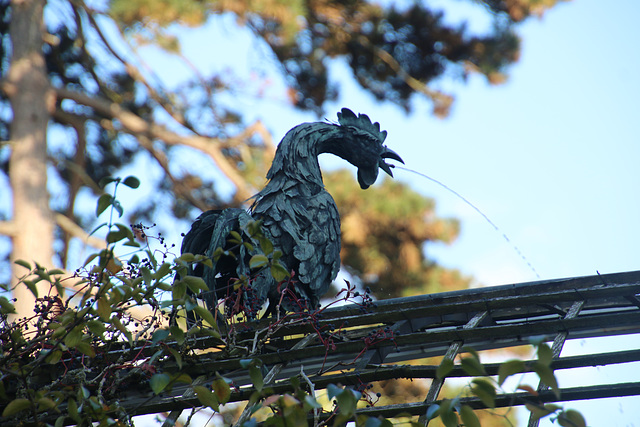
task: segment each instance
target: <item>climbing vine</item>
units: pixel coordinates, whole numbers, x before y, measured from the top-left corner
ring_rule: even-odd
[[[173,388],[186,386],[198,405],[219,413],[235,394],[242,393],[247,404],[238,424],[254,426],[259,420],[268,426],[293,425],[342,425],[349,421],[368,426],[391,425],[390,419],[365,416],[357,412],[359,407],[376,405],[381,394],[371,393],[371,384],[360,382],[356,387],[345,387],[334,384],[323,385],[321,395],[303,369],[290,380],[287,392],[275,392],[272,386],[273,375],[261,360],[271,338],[283,329],[298,325],[308,325],[328,356],[348,332],[349,324],[320,323],[325,309],[338,302],[354,303],[366,312],[376,307],[369,290],[359,291],[347,281],[333,303],[312,311],[299,300],[300,311],[274,314],[270,322],[256,322],[256,308],[242,295],[250,278],[239,279],[212,312],[198,304],[195,296],[209,289],[201,278],[185,275],[189,263],[211,264],[211,260],[202,255],[188,254],[174,256],[162,237],[153,235],[153,228],[142,224],[126,225],[116,222],[123,214],[123,207],[116,197],[119,185],[137,189],[139,182],[135,177],[104,179],[102,186],[113,185],[113,191],[98,198],[96,212],[98,216],[109,209],[109,219],[93,231],[106,228],[106,248],[92,255],[72,274],[23,261],[16,261],[26,270],[17,285],[29,288],[37,298],[32,316],[15,318],[15,299],[0,295],[0,424],[76,425],[132,425],[136,409],[127,404],[126,389],[146,384],[151,399],[171,392]],[[487,408],[495,408],[495,400],[507,378],[532,370],[557,394],[559,389],[551,366],[551,349],[541,340],[532,344],[537,348],[537,359],[533,361],[510,360],[501,364],[497,378],[488,376],[477,352],[466,348],[458,363],[473,379],[460,395],[431,404],[426,414],[427,419],[439,418],[445,426],[479,426],[480,422],[471,406],[464,402],[463,393],[478,397]],[[221,373],[212,372],[206,382],[192,377],[187,370],[211,350],[239,360],[238,369],[246,372],[253,386],[247,392]],[[297,299],[288,286],[296,278],[278,263],[279,254],[261,233],[259,223],[252,223],[247,233],[263,252],[250,260],[253,268],[268,268],[279,282],[283,298]],[[552,404],[534,404],[532,399],[526,406],[536,418],[551,416],[562,426],[585,426],[586,422],[578,412]],[[396,343],[392,328],[381,326],[362,338],[362,349],[351,363],[355,362],[369,349],[382,342]],[[437,379],[444,379],[454,367],[454,360],[444,358],[437,371]],[[47,295],[39,295],[36,285],[39,281],[50,285]],[[251,244],[237,233],[229,238],[237,245]],[[241,334],[252,331],[251,346],[241,339]],[[523,384],[519,388],[535,396],[538,391]],[[186,320],[192,312],[196,321],[190,325]],[[320,371],[331,370],[323,365]]]

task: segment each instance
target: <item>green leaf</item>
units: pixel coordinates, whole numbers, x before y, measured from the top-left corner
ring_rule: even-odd
[[[152,343],[155,345],[164,340],[169,336],[170,332],[168,329],[158,329],[156,330],[155,330],[152,336]]]
[[[468,357],[461,358],[461,366],[464,371],[468,374],[472,376],[479,376],[487,374],[484,367],[480,362],[478,358],[472,356]]]
[[[304,400],[305,404],[308,405],[309,409],[322,409],[323,407],[317,400],[310,395],[305,395]]]
[[[152,281],[152,277],[151,272],[149,268],[145,266],[140,267],[140,272],[142,276],[144,282],[147,287],[150,286]]]
[[[336,400],[339,408],[340,414],[351,417],[355,412],[359,398],[359,396],[357,397],[351,389],[345,388],[341,393],[336,396]]]
[[[114,209],[118,212],[120,218],[121,217],[122,217],[124,211],[119,201],[115,199],[112,200],[112,205]]]
[[[124,239],[127,237],[127,233],[122,231],[123,230],[115,230],[109,232],[106,237],[106,241],[108,244],[115,243]]]
[[[192,378],[187,374],[185,373],[179,373],[173,376],[173,382],[180,382],[188,384],[192,384],[193,382]]]
[[[474,411],[470,406],[466,405],[462,405],[460,409],[460,417],[465,427],[481,427],[480,421]]]
[[[109,194],[105,193],[100,196],[97,202],[96,212],[96,216],[98,216],[102,214],[112,203],[112,202],[116,200]]]
[[[553,408],[557,405],[551,405],[554,407],[547,407],[547,404],[543,407],[530,403],[526,403],[525,406],[530,412],[533,420],[538,420],[551,414],[555,412],[556,408]]]
[[[494,408],[495,406],[496,390],[492,383],[486,380],[477,378],[472,380],[472,384],[471,389],[472,393],[478,397],[488,408]]]
[[[436,371],[436,378],[440,379],[444,378],[450,373],[454,366],[454,364],[453,360],[446,358],[441,361],[441,362]]]
[[[27,270],[31,270],[32,268],[29,262],[20,259],[15,261],[14,262],[14,263],[27,269]]]
[[[102,336],[106,330],[106,328],[103,322],[96,320],[89,320],[87,323],[88,328],[91,333],[98,337]]]
[[[40,297],[39,296],[38,290],[36,284],[36,282],[32,280],[23,280],[22,284],[23,283],[29,289],[36,299]]]
[[[203,386],[194,386],[193,389],[195,392],[199,401],[205,406],[211,407],[214,411],[219,411],[219,403],[215,394],[213,393],[207,388]]]
[[[78,423],[80,423],[80,419],[78,411],[78,407],[76,402],[74,398],[69,398],[67,402],[67,407],[68,413],[71,418]]]
[[[427,420],[431,420],[435,418],[439,415],[440,407],[440,405],[434,403],[434,404],[429,405],[428,410],[427,408],[426,416]]]
[[[179,369],[182,369],[183,363],[182,361],[182,357],[178,351],[172,348],[168,348],[168,350],[172,355],[176,361],[177,364]]]
[[[170,383],[170,379],[169,375],[161,373],[153,375],[149,381],[153,392],[157,395],[161,393]]]
[[[62,355],[62,351],[59,349],[57,349],[50,352],[45,359],[45,362],[51,364],[56,364],[60,360]]]
[[[501,387],[505,381],[508,377],[518,373],[521,373],[525,371],[525,363],[521,360],[513,359],[504,362],[500,364],[498,371],[498,383]]]
[[[268,258],[264,255],[262,255],[258,254],[251,257],[249,264],[250,268],[255,269],[253,268],[258,268],[266,266],[269,262]]]
[[[195,293],[198,293],[199,290],[208,291],[209,289],[205,282],[201,277],[191,276],[186,276],[180,280],[186,284],[189,289]]]
[[[167,262],[165,262],[158,268],[156,272],[152,275],[154,279],[159,280],[166,276],[166,275],[170,273],[171,269],[171,264]]]
[[[47,410],[55,408],[57,406],[55,402],[50,398],[46,397],[41,397],[43,398],[38,399],[38,408],[41,410]]]
[[[290,274],[283,265],[278,262],[271,264],[270,271],[272,276],[276,282],[280,282],[284,280],[288,277],[290,276]]]
[[[549,367],[553,358],[553,353],[551,348],[545,343],[541,343],[538,347],[537,351],[538,357],[538,361],[543,364]]]
[[[263,236],[258,237],[258,238],[260,245],[261,248],[264,254],[268,255],[272,253],[274,249],[273,244],[269,239],[264,236]]]
[[[106,295],[103,295],[98,299],[97,304],[97,313],[103,321],[107,321],[110,319],[112,310],[111,309],[111,305]]]
[[[539,362],[533,362],[532,367],[543,383],[550,387],[558,398],[560,397],[560,391],[558,387],[557,379],[556,379],[552,369],[547,365],[543,364]]]
[[[86,341],[82,341],[78,343],[76,347],[78,351],[91,358],[95,357],[96,354],[94,349],[92,345]]]
[[[4,409],[2,413],[2,417],[8,417],[16,414],[30,407],[31,403],[29,399],[22,398],[18,398],[10,402]]]
[[[114,317],[110,319],[111,323],[121,332],[124,334],[128,341],[131,346],[133,343],[133,337],[130,331],[125,327],[124,326],[118,317],[114,316]]]
[[[586,427],[587,424],[586,421],[580,412],[572,409],[568,409],[570,410],[563,411],[559,413],[557,420],[560,426],[567,427]]]
[[[172,296],[173,300],[179,300],[185,298],[187,288],[186,283],[181,280],[180,280],[176,282],[172,288]]]
[[[127,176],[121,183],[133,189],[137,189],[139,187],[140,183],[140,182],[138,178],[134,176]]]
[[[326,389],[330,400],[334,398],[341,393],[342,393],[343,389],[333,384],[329,384]]]
[[[109,177],[104,177],[99,180],[98,185],[100,188],[104,188],[107,185],[112,182],[119,181],[119,178],[112,177],[108,176]]]
[[[179,327],[175,325],[170,327],[170,331],[172,336],[176,341],[178,345],[182,345],[184,342],[185,337],[184,335],[184,331]]]
[[[73,348],[77,348],[76,347],[81,340],[82,338],[82,329],[81,327],[77,327],[73,329],[65,336],[64,343],[67,347]]]
[[[0,313],[5,314],[11,314],[16,313],[16,311],[14,306],[6,297],[2,296],[0,296]]]
[[[252,382],[257,391],[262,391],[264,385],[264,381],[263,376],[261,370],[261,368],[255,364],[253,364],[249,366],[249,374]]]
[[[195,306],[194,310],[200,317],[212,327],[217,329],[217,325],[214,317],[210,311],[201,306]]]
[[[225,404],[229,401],[231,394],[231,390],[229,384],[222,378],[218,378],[212,382],[212,388],[218,400],[221,404]]]
[[[454,409],[451,400],[445,400],[441,403],[440,412],[440,418],[443,423],[446,427],[458,427],[458,415],[452,410]]]

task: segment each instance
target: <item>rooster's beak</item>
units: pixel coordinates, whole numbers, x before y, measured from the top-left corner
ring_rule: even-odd
[[[403,164],[405,163],[398,154],[392,150],[384,146],[384,150],[381,156],[379,163],[379,167],[384,171],[390,176],[393,177],[391,169],[394,166],[386,163],[383,159],[388,158],[398,161]]]

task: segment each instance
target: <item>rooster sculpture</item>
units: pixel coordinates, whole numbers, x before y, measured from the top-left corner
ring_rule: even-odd
[[[391,159],[404,163],[399,155],[383,145],[387,133],[363,114],[356,115],[344,107],[338,115],[338,124],[322,122],[303,123],[290,130],[279,144],[271,167],[267,174],[268,183],[255,197],[249,211],[236,208],[208,211],[199,216],[183,239],[181,252],[205,255],[214,259],[211,269],[198,262],[190,267],[187,274],[202,277],[210,291],[201,295],[209,309],[213,310],[218,299],[227,296],[232,283],[236,283],[239,278],[246,280],[244,290],[244,307],[249,317],[254,317],[265,301],[269,301],[268,315],[275,313],[277,305],[283,310],[313,309],[319,305],[319,300],[328,290],[340,267],[340,217],[334,200],[325,189],[318,161],[318,154],[331,153],[340,157],[357,167],[357,178],[361,188],[366,189],[376,181],[380,169],[392,176],[391,166],[384,160]],[[282,255],[279,261],[292,275],[289,285],[292,289],[294,298],[283,298],[280,287],[268,268],[250,269],[249,260],[256,253],[258,245],[244,245],[228,242],[229,233],[234,230],[244,240],[251,241],[252,237],[247,229],[254,220],[260,220],[264,235]]]

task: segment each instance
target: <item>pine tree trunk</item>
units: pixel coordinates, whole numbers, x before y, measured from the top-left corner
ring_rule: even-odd
[[[17,276],[25,274],[26,270],[22,267],[15,265],[13,261],[21,259],[30,262],[33,266],[34,261],[48,267],[52,265],[54,224],[47,189],[47,126],[55,98],[47,77],[44,55],[42,51],[44,26],[43,21],[44,0],[13,0],[10,33],[13,48],[10,68],[4,85],[12,106],[13,118],[10,128],[11,142],[11,155],[9,165],[9,177],[13,195],[12,242],[12,279],[15,286]],[[32,315],[36,297],[23,284],[14,290],[19,317]],[[45,295],[50,291],[47,283],[40,283],[39,296]]]

